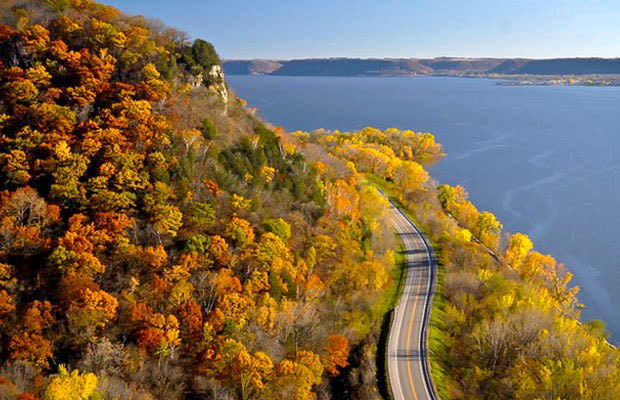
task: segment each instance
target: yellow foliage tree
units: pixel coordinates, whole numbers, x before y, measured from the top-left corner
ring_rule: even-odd
[[[520,233],[516,233],[510,237],[509,244],[507,249],[505,253],[505,258],[508,263],[515,268],[519,268],[529,252],[533,248],[533,244],[527,235]]]
[[[43,397],[44,400],[89,400],[95,391],[98,383],[97,377],[92,373],[81,373],[77,370],[73,370],[70,374],[63,365],[59,365],[59,373],[55,375],[45,390]]]

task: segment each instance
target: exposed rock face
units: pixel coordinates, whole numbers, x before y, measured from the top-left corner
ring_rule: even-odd
[[[219,94],[225,106],[228,102],[228,93],[227,88],[225,82],[223,68],[219,65],[213,65],[210,70],[207,77],[209,90],[211,90]]]
[[[204,82],[204,77],[202,73],[198,73],[200,74],[194,76],[189,74],[188,81],[188,82],[193,90],[201,86]]]
[[[226,106],[228,102],[228,92],[225,81],[224,73],[222,67],[219,65],[213,65],[207,74],[200,73],[196,75],[188,74],[187,81],[193,90],[203,85],[206,86],[209,90],[215,93],[220,97],[222,102]]]

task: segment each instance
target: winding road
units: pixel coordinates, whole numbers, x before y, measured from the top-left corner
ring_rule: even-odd
[[[414,400],[439,399],[432,381],[430,370],[427,345],[428,327],[435,282],[437,276],[435,259],[432,247],[424,236],[410,219],[390,201],[390,217],[397,233],[403,243],[406,256],[406,278],[402,294],[398,304],[395,308],[392,324],[388,341],[388,367],[389,381],[393,396],[395,400]]]

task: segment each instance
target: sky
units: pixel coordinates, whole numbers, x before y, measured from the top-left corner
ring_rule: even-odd
[[[197,38],[208,40],[215,45],[221,57],[227,59],[271,58],[280,59],[333,57],[388,57],[423,58],[440,56],[553,58],[558,57],[620,57],[620,2],[615,0],[458,0],[189,0],[102,0],[130,14],[138,14],[158,19]]]

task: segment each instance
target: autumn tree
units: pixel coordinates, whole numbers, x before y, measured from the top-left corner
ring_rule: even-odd
[[[52,350],[52,346],[51,342],[40,335],[35,333],[29,334],[31,333],[23,332],[25,333],[14,335],[11,339],[8,345],[9,357],[12,360],[23,360],[33,364],[34,366],[48,369],[49,365],[48,358],[53,358]]]
[[[394,172],[394,182],[406,193],[421,189],[426,182],[428,181],[429,177],[428,173],[425,171],[421,165],[414,161],[403,161],[397,165]]]
[[[344,337],[340,335],[328,335],[327,342],[323,350],[324,355],[322,359],[325,370],[332,375],[336,375],[339,373],[338,368],[344,368],[349,364],[347,360],[349,355],[348,340]]]
[[[82,373],[76,369],[69,373],[63,365],[60,365],[58,373],[53,378],[45,390],[43,397],[46,400],[72,400],[77,399],[84,400],[91,399],[96,389],[98,381],[97,377],[91,373]]]
[[[504,256],[507,262],[515,268],[519,268],[525,259],[530,250],[534,247],[531,241],[528,236],[520,233],[516,233],[510,237],[509,243]]]

